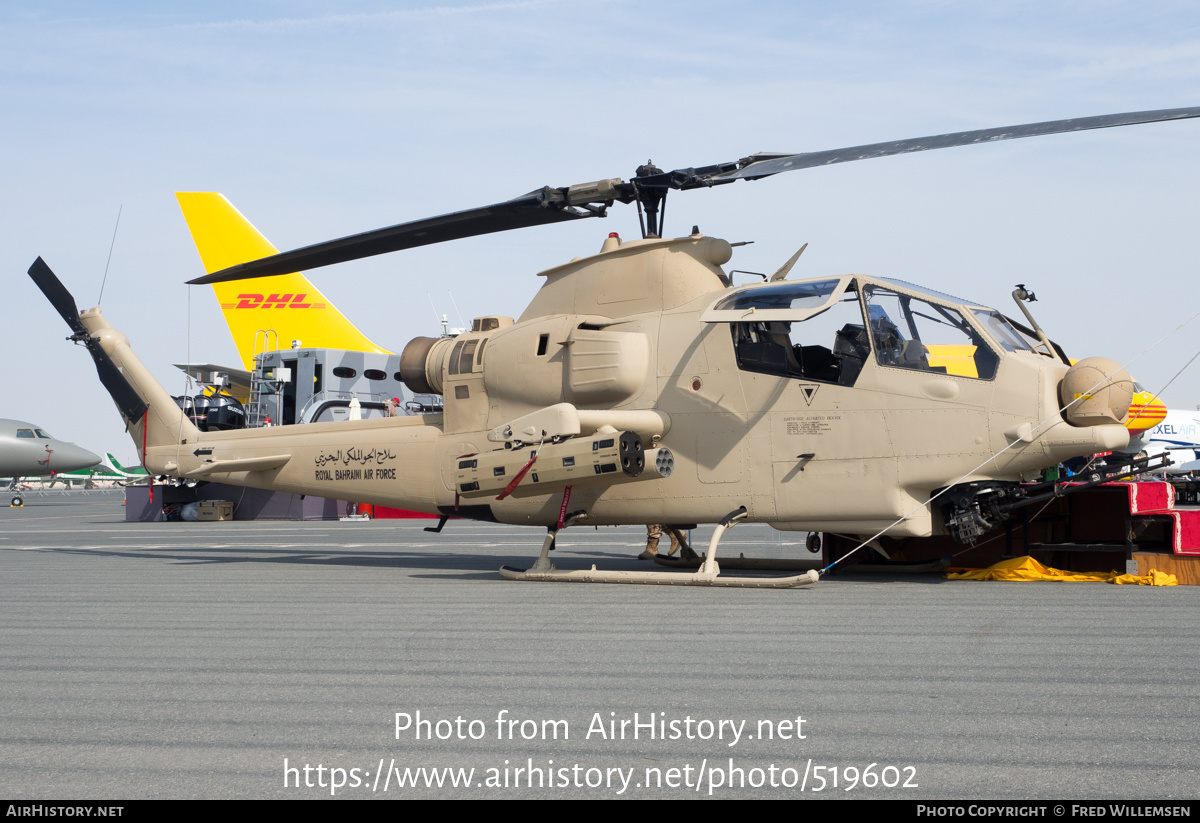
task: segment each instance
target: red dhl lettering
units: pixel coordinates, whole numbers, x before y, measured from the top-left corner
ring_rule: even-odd
[[[223,304],[223,307],[227,306],[239,309],[270,308],[292,308],[296,309],[323,308],[325,304],[314,304],[303,302],[307,298],[307,293],[292,294],[272,294],[265,299],[262,294],[241,294],[237,296],[240,301],[236,304]]]

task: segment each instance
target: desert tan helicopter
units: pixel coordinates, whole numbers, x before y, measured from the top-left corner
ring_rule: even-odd
[[[444,395],[444,414],[201,433],[95,308],[83,312],[40,257],[29,273],[92,356],[152,474],[325,496],[547,529],[540,556],[530,570],[501,569],[511,579],[783,587],[816,582],[818,572],[769,579],[721,575],[714,552],[725,529],[741,521],[766,522],[779,529],[874,537],[949,534],[968,545],[1036,495],[1020,483],[1061,460],[1124,447],[1132,381],[1114,361],[1091,357],[1072,366],[1019,301],[1033,298],[1020,286],[1014,295],[1030,323],[1027,327],[984,305],[883,278],[855,274],[787,281],[799,252],[761,284],[735,286],[722,267],[734,253],[730,243],[695,231],[684,237],[660,238],[659,217],[668,190],[701,188],[831,163],[998,140],[1200,116],[1200,107],[1058,121],[794,155],[753,155],[738,162],[664,172],[647,164],[628,182],[616,179],[539,191],[499,204],[386,228],[252,261],[190,282],[203,283],[275,275],[462,237],[603,215],[614,202],[637,202],[643,238],[626,242],[610,234],[599,252],[541,272],[542,285],[521,317],[476,317],[471,331],[452,338],[415,338],[403,350],[400,376],[414,392]],[[578,524],[718,523],[698,572],[557,571],[548,560],[558,530]],[[929,349],[952,354],[966,369],[938,365]]]

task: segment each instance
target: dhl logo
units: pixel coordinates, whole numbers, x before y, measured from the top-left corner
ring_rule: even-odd
[[[261,294],[238,294],[238,303],[221,303],[222,309],[255,309],[259,308],[324,309],[325,303],[312,303],[304,302],[307,297],[306,293],[293,294],[271,294],[265,297]]]

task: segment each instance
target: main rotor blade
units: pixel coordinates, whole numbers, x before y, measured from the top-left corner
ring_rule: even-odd
[[[953,133],[831,150],[774,157],[751,163],[738,170],[714,174],[684,188],[691,188],[742,179],[757,179],[782,172],[899,154],[1037,136],[1200,117],[1200,107],[1183,108],[1114,114]]]
[[[542,191],[501,203],[404,223],[316,244],[237,265],[188,281],[197,285],[286,274],[411,248],[491,233],[603,215],[592,211],[582,211],[558,205],[546,205]]]
[[[762,178],[783,172],[885,156],[1044,135],[1200,117],[1200,107],[1114,114],[961,132],[800,154],[759,154],[733,162],[640,175],[628,183],[615,179],[556,189],[550,187],[501,203],[392,226],[313,245],[248,262],[188,281],[192,284],[207,284],[290,273],[424,245],[514,229],[604,215],[604,209],[615,200],[628,203],[643,198],[639,192],[673,189],[687,190]]]

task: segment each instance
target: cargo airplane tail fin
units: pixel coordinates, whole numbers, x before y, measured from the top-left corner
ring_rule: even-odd
[[[256,334],[261,330],[274,330],[284,344],[299,339],[306,348],[330,348],[391,354],[367,338],[300,272],[242,282],[214,283],[213,288],[245,368],[253,371]],[[205,192],[177,192],[176,196],[206,271],[210,273],[277,253],[277,249],[221,194]]]

